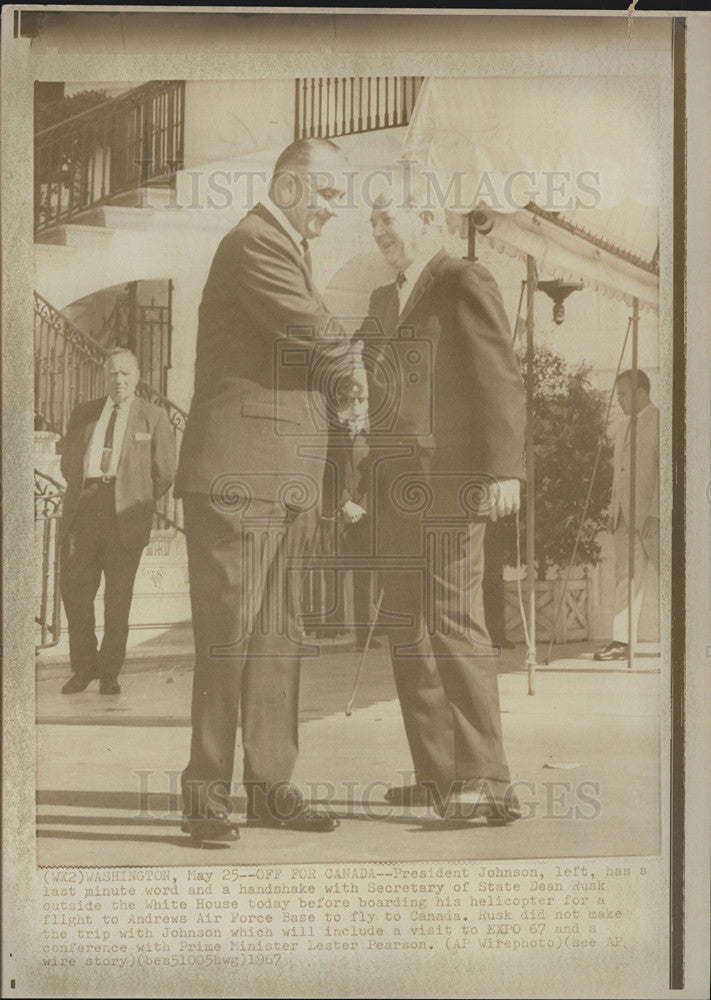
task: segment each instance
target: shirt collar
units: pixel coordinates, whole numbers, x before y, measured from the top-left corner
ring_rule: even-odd
[[[637,419],[648,410],[651,405],[651,400],[649,400],[643,407],[637,410]],[[631,421],[631,413],[625,416],[629,424]]]
[[[128,410],[135,396],[135,393],[119,404],[117,412],[122,412]],[[105,403],[104,410],[110,411],[113,407],[114,403],[110,395],[108,395]]]
[[[295,244],[300,254],[304,255],[302,244],[304,238],[295,228],[288,219],[280,208],[270,200],[260,202],[261,206],[270,214],[287,233]]]
[[[409,297],[422,274],[432,258],[432,254],[416,256],[408,267],[401,273],[404,274],[406,280],[400,289],[400,300],[403,305]]]

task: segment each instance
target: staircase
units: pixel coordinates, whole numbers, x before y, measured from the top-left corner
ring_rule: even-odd
[[[79,222],[85,214],[98,206],[114,203],[140,205],[148,187],[174,189],[176,172],[183,166],[185,82],[178,80],[148,82],[69,119],[35,133],[35,225],[36,237],[68,222]]]

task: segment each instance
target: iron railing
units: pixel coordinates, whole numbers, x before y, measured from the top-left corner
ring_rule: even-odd
[[[36,649],[50,648],[58,644],[61,631],[61,599],[59,585],[59,542],[58,527],[64,489],[59,483],[45,473],[34,469],[34,509],[36,554],[40,565],[39,580],[39,592],[35,595],[39,608],[34,620],[38,627]]]
[[[314,137],[330,138],[408,125],[424,77],[381,76],[374,77],[299,78],[295,82],[295,139]]]
[[[177,171],[182,168],[184,143],[184,81],[171,80],[149,82],[72,118],[36,133],[35,138],[35,229],[37,233],[74,218],[84,211],[106,203],[116,196],[152,183],[173,183]]]
[[[116,298],[95,339],[106,345],[126,346],[136,354],[144,380],[154,389],[163,394],[167,392],[167,378],[171,363],[172,305],[173,283],[169,278],[167,282],[167,304],[156,304],[154,296],[149,303],[139,301],[139,281],[130,282]]]
[[[104,364],[109,351],[82,332],[65,316],[35,291],[34,296],[35,419],[36,430],[49,430],[64,437],[72,410],[80,403],[107,395]],[[176,449],[180,444],[187,420],[187,413],[141,378],[137,387],[137,395],[161,407],[166,411],[176,439]],[[156,514],[158,526],[166,526],[183,531],[182,507],[174,496],[172,488],[158,502]]]

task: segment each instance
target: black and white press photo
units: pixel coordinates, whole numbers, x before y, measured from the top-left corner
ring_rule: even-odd
[[[20,990],[121,990],[147,976],[146,996],[204,981],[211,995],[266,995],[279,987],[345,997],[360,988],[432,995],[517,995],[531,962],[530,995],[634,995],[623,969],[634,968],[640,990],[683,990],[681,922],[684,834],[682,702],[701,705],[685,687],[683,578],[684,374],[683,93],[685,46],[678,17],[469,16],[381,9],[373,12],[17,8],[6,13],[4,108],[22,178],[6,156],[7,274],[4,393],[15,444],[5,460],[5,547],[19,580],[8,632],[12,713],[26,713],[24,787],[16,799],[39,924],[33,983],[24,957],[13,974]],[[250,987],[232,971],[250,965]]]

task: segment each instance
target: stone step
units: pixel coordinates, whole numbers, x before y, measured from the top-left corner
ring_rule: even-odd
[[[65,246],[77,249],[92,249],[101,251],[109,247],[113,234],[113,230],[101,225],[86,224],[83,220],[82,223],[70,223],[55,227],[46,232],[38,234],[37,242],[45,244]]]

